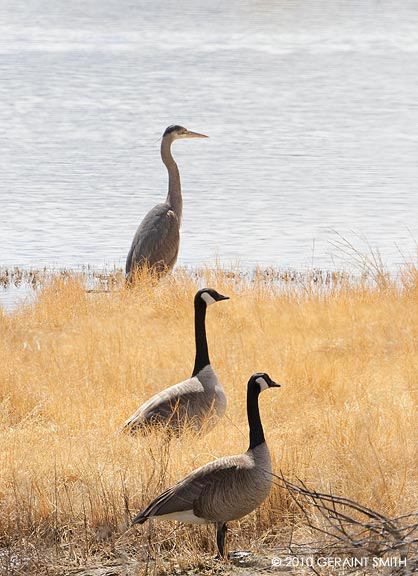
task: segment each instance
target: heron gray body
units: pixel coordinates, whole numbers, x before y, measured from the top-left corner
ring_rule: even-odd
[[[250,445],[247,452],[239,455],[223,457],[200,467],[161,494],[133,519],[134,524],[140,524],[151,518],[163,520],[177,520],[183,522],[200,524],[217,523],[217,543],[220,554],[224,555],[224,542],[227,522],[241,518],[258,507],[268,497],[272,484],[272,472],[270,454],[265,440],[259,412],[258,399],[260,392],[268,388],[279,386],[265,373],[256,373],[249,379],[247,390],[247,412],[250,431]]]
[[[126,272],[129,276],[135,268],[147,265],[158,273],[162,273],[173,268],[178,256],[180,237],[180,220],[169,204],[165,203],[156,205],[144,218],[135,235],[126,262]]]
[[[175,265],[179,251],[181,219],[182,215],[182,198],[180,174],[176,163],[171,153],[171,145],[176,139],[187,138],[208,138],[205,135],[189,131],[181,126],[169,126],[163,136],[161,146],[161,158],[168,171],[168,192],[165,202],[157,205],[149,211],[140,224],[133,239],[126,261],[126,271],[127,279],[131,281],[135,270],[146,266],[160,274],[170,271]]]

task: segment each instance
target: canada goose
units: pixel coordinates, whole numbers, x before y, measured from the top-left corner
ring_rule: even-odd
[[[223,388],[210,363],[208,352],[205,323],[206,310],[208,306],[218,301],[229,299],[229,297],[220,294],[214,289],[206,288],[198,291],[194,297],[195,320],[195,339],[196,351],[194,368],[190,378],[158,393],[145,402],[125,423],[124,430],[135,432],[139,429],[146,431],[150,426],[159,425],[166,426],[167,430],[179,435],[186,425],[197,433],[209,431],[223,415],[226,409],[227,401]]]
[[[217,544],[220,555],[224,557],[224,545],[227,522],[241,518],[257,508],[269,494],[272,483],[270,454],[265,440],[259,412],[258,397],[261,392],[271,387],[280,387],[265,373],[255,373],[249,379],[247,391],[247,411],[250,433],[250,444],[247,452],[239,455],[223,457],[202,466],[165,491],[154,500],[141,512],[136,515],[131,523],[140,524],[151,518],[170,520],[199,524],[216,523],[217,529]]]

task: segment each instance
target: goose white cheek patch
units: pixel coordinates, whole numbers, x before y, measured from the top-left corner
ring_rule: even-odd
[[[207,305],[208,306],[216,302],[216,301],[209,293],[205,292],[201,294],[201,298],[204,300]]]
[[[267,383],[263,377],[258,377],[256,380],[256,381],[259,385],[260,386],[260,390],[263,391],[270,387],[268,385]]]

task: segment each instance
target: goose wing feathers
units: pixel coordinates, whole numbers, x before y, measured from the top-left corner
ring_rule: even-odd
[[[126,262],[126,274],[132,271],[133,266],[145,264],[147,262],[150,267],[155,266],[159,269],[172,268],[176,261],[178,255],[180,235],[179,229],[180,225],[177,215],[167,203],[157,205],[149,211],[139,226],[133,240]]]
[[[176,513],[191,510],[199,517],[204,518],[208,521],[217,521],[219,513],[218,509],[224,500],[228,501],[232,497],[237,498],[230,492],[238,489],[246,474],[252,466],[251,459],[244,454],[237,456],[231,456],[218,459],[203,466],[194,471],[178,483],[165,491],[159,496],[144,510],[134,518],[133,523],[143,523],[150,517]]]
[[[189,417],[191,418],[201,412],[206,413],[210,410],[213,399],[205,390],[202,384],[196,376],[179,383],[162,391],[155,395],[142,405],[137,411],[125,424],[125,428],[132,428],[132,429],[152,423],[156,423],[160,422],[166,424],[172,419],[181,419]]]

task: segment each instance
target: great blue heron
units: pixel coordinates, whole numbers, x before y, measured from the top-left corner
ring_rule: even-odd
[[[179,125],[168,126],[163,135],[161,145],[161,158],[168,171],[168,192],[165,202],[154,206],[146,215],[139,226],[133,239],[126,261],[126,270],[127,280],[131,281],[135,270],[145,266],[160,274],[171,270],[175,264],[178,255],[180,238],[180,229],[182,214],[182,200],[180,176],[178,167],[171,153],[171,145],[176,139],[191,138],[207,138],[206,135],[190,131]]]

